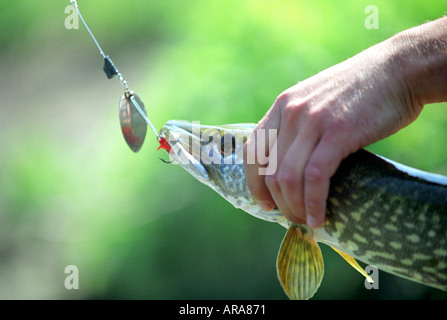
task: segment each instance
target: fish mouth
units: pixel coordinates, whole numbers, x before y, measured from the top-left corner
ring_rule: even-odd
[[[200,161],[201,149],[201,130],[202,126],[197,122],[193,122],[181,120],[170,120],[160,129],[160,136],[165,138],[171,147],[169,153],[170,161],[175,164],[178,164],[187,170],[191,174],[198,179],[207,182],[211,180],[210,176],[206,168]]]

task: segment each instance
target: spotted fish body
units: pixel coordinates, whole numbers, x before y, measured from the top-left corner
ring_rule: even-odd
[[[343,161],[338,170],[332,179],[327,207],[327,222],[323,228],[325,234],[339,242],[333,246],[368,264],[372,264],[387,272],[412,280],[445,290],[447,290],[447,185],[440,183],[439,175],[432,181],[427,180],[428,174],[425,178],[412,176],[405,172],[397,169],[395,165],[364,150],[360,150]]]
[[[213,189],[235,206],[260,219],[278,223],[288,229],[279,252],[277,262],[278,277],[287,295],[293,299],[306,299],[311,297],[319,287],[324,272],[323,261],[317,242],[325,243],[333,248],[361,273],[368,277],[353,258],[392,274],[447,291],[447,177],[420,171],[383,158],[362,149],[343,160],[331,181],[326,213],[327,221],[323,227],[314,229],[289,222],[278,209],[266,213],[258,207],[251,195],[246,184],[241,152],[245,139],[253,132],[254,124],[240,124],[220,126],[206,126],[183,121],[168,121],[161,131],[161,135],[167,138],[172,148],[170,154],[172,161],[186,155],[190,163],[176,161],[197,179]],[[222,152],[222,147],[229,141],[228,136],[233,138],[231,152]],[[213,161],[202,157],[212,155]],[[195,141],[199,147],[190,147]]]

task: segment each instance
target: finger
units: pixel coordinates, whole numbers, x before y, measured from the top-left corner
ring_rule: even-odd
[[[282,195],[286,204],[289,209],[283,212],[286,218],[292,221],[296,221],[297,218],[302,221],[306,221],[306,217],[304,191],[305,186],[304,181],[304,169],[319,139],[318,128],[311,125],[303,126],[296,138],[292,141],[286,153],[278,170],[278,178]]]
[[[335,142],[333,137],[326,135],[315,148],[304,171],[304,197],[306,212],[306,222],[310,227],[314,228],[322,226],[325,221],[325,217],[326,205],[329,192],[330,183],[330,179],[336,171],[344,156],[342,149],[338,147],[340,145]]]
[[[283,167],[282,163],[285,157],[288,153],[291,145],[299,134],[301,126],[299,125],[306,117],[302,115],[305,105],[297,104],[291,104],[284,107],[281,113],[282,117],[280,130],[277,138],[270,151],[269,158],[269,163],[270,167],[274,167],[274,171],[265,176],[265,183],[269,191],[277,206],[284,215],[285,217],[294,222],[301,223],[305,222],[305,216],[304,214],[301,220],[294,212],[293,207],[290,206],[285,196],[283,188],[294,185],[294,173],[290,174],[293,169]],[[296,155],[292,154],[292,158],[295,159]]]
[[[269,157],[269,151],[276,142],[276,134],[273,139],[265,139],[265,137],[260,130],[278,129],[280,124],[280,108],[275,103],[269,111],[258,124],[247,140],[244,146],[244,167],[247,185],[251,194],[261,208],[266,211],[269,211],[275,208],[275,203],[265,183],[265,176],[259,174],[261,168],[265,167],[266,163],[260,163],[257,155],[260,154],[266,157]],[[258,136],[261,139],[257,139]]]
[[[281,186],[281,182],[282,182],[278,171],[273,174],[267,175],[265,177],[265,183],[275,203],[279,210],[283,213],[286,218],[290,217],[290,221],[298,222],[287,202],[284,197]],[[285,147],[286,143],[281,143],[283,144],[278,145],[280,140],[281,141],[285,139],[281,137],[281,133],[276,143],[272,146],[272,150],[277,150],[273,153],[275,153],[275,158],[276,163],[281,162],[279,158],[281,154],[282,155],[287,151],[276,151],[282,148],[281,145]],[[306,220],[300,220],[302,222]]]

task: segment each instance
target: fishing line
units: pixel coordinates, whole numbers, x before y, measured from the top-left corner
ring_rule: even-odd
[[[101,55],[105,58],[107,57],[97,41],[90,29],[87,25],[81,14],[79,10],[78,5],[76,0],[71,0],[70,3],[72,4],[78,15],[85,27],[88,32],[95,43],[99,50]]]
[[[145,108],[143,103],[136,93],[130,90],[126,81],[123,76],[115,66],[109,56],[105,54],[89,27],[87,25],[80,11],[76,0],[70,0],[81,21],[93,40],[104,60],[104,64],[103,69],[108,79],[116,77],[124,87],[124,94],[121,96],[119,112],[120,118],[120,123],[123,135],[130,148],[135,152],[139,151],[144,141],[147,129],[147,125],[151,128],[161,145],[164,138],[159,136],[157,131],[147,116]]]

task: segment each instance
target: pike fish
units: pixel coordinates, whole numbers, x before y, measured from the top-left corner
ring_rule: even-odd
[[[320,287],[324,272],[323,257],[318,243],[329,245],[369,281],[374,281],[357,263],[356,259],[386,272],[429,286],[447,291],[447,177],[418,170],[384,158],[362,149],[344,159],[331,180],[326,212],[327,221],[321,228],[313,228],[288,221],[278,209],[268,212],[260,209],[249,192],[245,178],[243,162],[243,145],[254,129],[255,124],[234,124],[218,126],[209,126],[187,121],[170,120],[161,128],[160,135],[168,141],[170,148],[169,153],[171,161],[179,165],[198,180],[214,190],[233,205],[260,219],[280,224],[287,229],[277,257],[277,276],[286,294],[291,299],[310,299]]]

